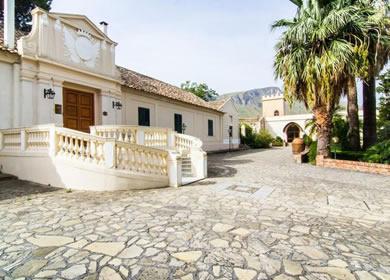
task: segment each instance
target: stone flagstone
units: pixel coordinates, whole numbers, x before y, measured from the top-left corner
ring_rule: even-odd
[[[227,232],[233,229],[234,227],[233,225],[218,223],[213,226],[212,230],[216,232],[221,233]]]
[[[37,246],[42,247],[62,246],[70,243],[74,241],[74,239],[69,237],[61,236],[52,236],[38,235],[35,237],[31,237],[27,238],[27,241]]]
[[[122,280],[122,277],[116,271],[111,268],[106,266],[105,268],[104,266],[99,275],[99,280]]]
[[[97,253],[99,253],[111,256],[115,256],[121,251],[125,248],[125,246],[123,242],[94,242],[89,245],[84,248],[84,249]]]
[[[257,274],[257,273],[255,270],[251,270],[238,268],[234,268],[235,275],[237,276],[238,280],[250,280],[254,279]]]
[[[136,245],[132,245],[131,247],[127,248],[121,252],[118,257],[120,258],[124,258],[128,259],[137,257],[141,255],[143,251],[144,250],[140,247]]]
[[[202,252],[200,251],[188,251],[184,252],[181,252],[172,254],[172,256],[182,261],[189,263],[195,262],[202,256]]]

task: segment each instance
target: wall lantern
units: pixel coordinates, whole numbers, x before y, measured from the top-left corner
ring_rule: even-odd
[[[187,126],[185,123],[182,123],[182,134],[186,134],[185,133]]]
[[[120,110],[122,109],[122,103],[119,101],[113,101],[112,103],[112,107],[115,109]]]
[[[53,89],[49,88],[50,89],[44,89],[44,98],[47,99],[45,98],[50,99],[54,99],[56,93],[55,92]]]

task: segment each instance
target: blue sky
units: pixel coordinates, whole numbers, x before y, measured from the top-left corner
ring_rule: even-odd
[[[112,39],[119,43],[116,54],[116,60],[117,64],[176,85],[187,80],[205,82],[220,93],[224,93],[268,86],[281,86],[281,81],[274,81],[273,66],[274,46],[280,33],[271,31],[270,25],[279,18],[292,17],[295,12],[294,6],[287,0],[238,0],[110,0],[53,0],[52,11],[60,12],[84,14],[97,24],[102,20],[109,22],[109,34]]]

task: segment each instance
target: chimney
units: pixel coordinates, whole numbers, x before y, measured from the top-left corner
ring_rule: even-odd
[[[7,48],[12,49],[16,48],[15,47],[15,0],[4,0],[4,44]]]
[[[108,23],[104,21],[101,21],[100,24],[101,28],[105,35],[108,35]]]

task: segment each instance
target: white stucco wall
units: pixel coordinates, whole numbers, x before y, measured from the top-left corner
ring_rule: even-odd
[[[236,108],[231,99],[227,101],[221,109],[225,114],[223,117],[223,145],[229,145],[227,146],[232,145],[229,147],[234,149],[239,147],[240,141],[240,135],[239,116],[238,112]],[[233,126],[233,136],[230,140],[229,133],[229,126]]]
[[[182,115],[182,120],[186,127],[185,134],[194,136],[202,140],[204,144],[203,148],[207,151],[226,149],[228,148],[228,144],[223,144],[222,125],[223,127],[223,115],[213,111],[169,100],[162,99],[136,90],[126,88],[122,88],[124,104],[122,119],[122,124],[127,125],[138,125],[138,108],[142,107],[150,109],[150,126],[169,128],[174,129],[174,114],[177,113]],[[208,136],[208,120],[213,120],[214,132],[214,136]]]
[[[284,132],[284,128],[290,123],[296,123],[302,129],[301,134],[302,137],[303,133],[307,133],[307,131],[305,131],[305,127],[306,123],[308,120],[312,119],[313,115],[309,114],[301,114],[299,115],[291,115],[275,117],[266,117],[265,120],[265,127],[271,134],[271,135],[275,137],[278,136],[287,141],[287,137],[285,133]]]
[[[1,99],[0,106],[0,128],[8,128],[12,127],[13,123],[13,118],[12,120],[13,112],[12,113],[13,106],[13,97],[12,99],[13,91],[13,65],[9,63],[3,62],[0,61],[0,101]]]

